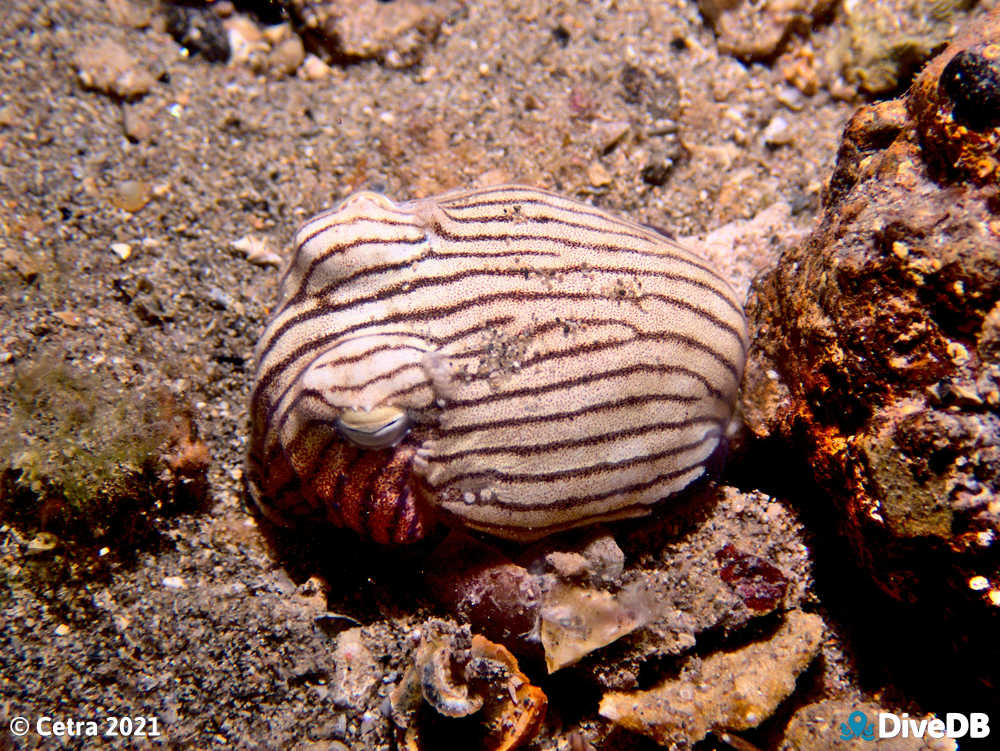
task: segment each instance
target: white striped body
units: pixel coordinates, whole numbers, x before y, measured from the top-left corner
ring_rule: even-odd
[[[589,522],[640,515],[703,476],[730,420],[746,354],[747,334],[742,308],[728,284],[702,259],[654,231],[548,192],[517,185],[449,194],[400,204],[373,193],[359,193],[301,227],[276,312],[258,346],[248,478],[253,497],[264,510],[281,518],[303,513],[351,526],[382,541],[404,541],[420,535],[427,515],[444,515],[467,526],[507,538],[528,539]],[[337,417],[384,408],[405,412],[412,428],[393,445],[364,450],[338,434]]]

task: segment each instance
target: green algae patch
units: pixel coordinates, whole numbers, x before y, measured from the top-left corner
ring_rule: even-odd
[[[123,550],[150,538],[154,516],[173,507],[190,505],[204,498],[208,451],[197,435],[192,417],[166,393],[139,394],[80,370],[59,359],[44,357],[18,368],[3,395],[9,414],[6,429],[0,437],[0,521],[10,523],[43,547],[58,541]]]

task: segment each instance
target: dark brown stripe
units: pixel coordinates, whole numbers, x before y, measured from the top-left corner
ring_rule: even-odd
[[[704,445],[710,439],[718,439],[719,435],[714,433],[705,436],[700,440],[649,454],[645,454],[620,462],[600,462],[595,464],[578,466],[544,473],[506,473],[493,469],[486,469],[457,474],[440,485],[434,486],[438,489],[444,489],[473,478],[488,478],[501,483],[549,482],[570,478],[577,478],[606,473],[611,473],[649,463],[681,454]],[[491,501],[483,501],[484,505],[491,506]],[[697,466],[703,462],[699,462],[692,466]]]
[[[622,229],[614,231],[588,225],[578,226],[609,234],[617,234],[647,242],[653,245],[667,245],[691,255],[683,255],[679,260],[697,266],[721,281],[727,281],[709,266],[703,266],[697,262],[698,255],[692,250],[680,244],[660,231],[649,229],[642,225],[619,218],[593,206],[590,210],[573,206],[567,206],[557,202],[548,203],[530,195],[537,189],[519,188],[527,194],[524,199],[512,198],[494,199],[476,202],[469,202],[465,199],[471,195],[489,195],[491,191],[484,191],[479,193],[469,193],[451,200],[439,201],[438,205],[442,208],[446,206],[459,210],[483,208],[489,206],[540,206],[554,211],[593,218]],[[560,221],[556,218],[531,215],[523,217],[525,223],[540,221]],[[445,212],[448,217],[457,223],[472,221],[482,221],[477,217],[461,217]],[[630,252],[637,252],[643,255],[661,256],[666,254],[660,252],[640,251],[636,249],[622,248]],[[565,201],[571,201],[552,192],[537,190],[555,199]],[[512,191],[492,191],[499,194]],[[506,217],[496,221],[506,221]]]
[[[504,392],[497,392],[471,399],[457,400],[447,400],[447,407],[477,406],[506,399],[540,394],[565,389],[615,377],[626,376],[641,372],[678,373],[689,375],[712,388],[704,377],[683,366],[640,363],[616,369],[586,375],[563,381],[554,382],[543,386],[528,387]],[[386,400],[390,401],[427,385],[422,383],[400,389],[386,395]],[[719,399],[726,399],[719,391]]]
[[[514,511],[539,511],[562,510],[577,508],[617,496],[622,496],[647,490],[657,485],[677,478],[699,467],[704,468],[703,463],[699,462],[682,468],[659,474],[649,480],[594,494],[541,501],[530,503],[521,503],[497,500],[497,499],[478,504],[486,507]],[[511,524],[508,528],[516,528],[521,525]],[[469,518],[470,523],[479,524],[473,519]],[[579,522],[582,518],[576,517]],[[636,504],[644,506],[647,504]]]
[[[652,502],[627,504],[601,514],[594,514],[568,521],[544,525],[523,525],[492,523],[473,519],[459,515],[453,511],[445,512],[459,520],[463,525],[473,529],[507,539],[531,541],[586,525],[591,525],[603,522],[619,520],[630,517],[636,518],[648,515],[660,503],[667,497]]]
[[[383,288],[376,294],[367,298],[355,298],[336,305],[330,305],[328,309],[332,311],[346,308],[367,301],[381,300],[388,296],[408,293],[413,290],[428,286],[460,280],[476,274],[501,277],[523,277],[527,274],[536,274],[543,276],[562,274],[607,274],[620,278],[632,276],[658,279],[686,284],[706,291],[742,317],[743,309],[727,296],[727,290],[721,290],[701,280],[674,272],[593,265],[588,263],[549,267],[534,267],[486,269],[467,269],[447,275],[423,277],[416,281],[409,280]],[[328,297],[341,287],[362,277],[411,267],[413,260],[397,263],[371,267],[334,282],[319,290],[308,294],[309,297]],[[298,293],[287,302],[285,306],[299,303],[306,295],[307,282],[303,282]],[[534,253],[514,251],[502,255],[520,256],[525,255],[539,255],[555,256],[559,254],[541,251]],[[428,257],[439,259],[452,255],[429,254],[416,261],[421,261]],[[640,296],[655,296],[656,293],[643,292]]]
[[[422,349],[411,345],[401,344],[384,344],[372,348],[368,350],[322,363],[318,368],[335,368],[347,364],[358,362],[376,353],[393,351],[410,350],[423,353],[426,353],[432,350]],[[415,334],[413,338],[419,338]]]
[[[702,401],[702,397],[676,394],[641,394],[604,402],[595,403],[579,409],[496,420],[485,422],[449,426],[448,431],[449,437],[476,432],[508,428],[517,426],[577,418],[584,415],[657,402],[684,403],[694,403]]]
[[[718,418],[710,416],[702,416],[680,421],[657,423],[615,431],[584,436],[566,440],[527,445],[478,447],[433,456],[426,459],[428,463],[445,464],[466,456],[480,456],[502,454],[510,454],[516,456],[531,456],[536,454],[572,448],[590,447],[600,444],[639,436],[660,431],[671,431],[706,423],[719,425],[721,430],[723,421]]]
[[[637,335],[635,339],[620,341],[601,340],[583,345],[579,345],[568,350],[553,350],[530,357],[521,362],[521,367],[525,368],[543,362],[578,356],[582,354],[591,354],[634,342],[653,341],[687,344],[693,348],[701,350],[701,348],[690,344],[694,340],[689,337],[672,333],[651,333]],[[703,384],[709,394],[720,399],[726,398],[720,389],[708,381],[705,376],[693,370],[680,366],[675,365],[676,369],[669,371],[689,375]]]
[[[409,370],[422,368],[421,363],[407,363],[398,366],[388,371],[383,372],[358,384],[349,385],[342,385],[328,388],[327,393],[341,393],[358,392],[379,381],[385,380]]]
[[[327,232],[337,227],[346,228],[362,224],[376,224],[382,226],[406,227],[421,233],[421,237],[416,242],[426,239],[426,235],[421,227],[410,220],[392,220],[382,217],[375,219],[354,219],[349,222],[331,222],[325,224],[297,242],[299,248],[309,243],[322,233]],[[356,247],[361,244],[376,243],[393,243],[399,241],[396,239],[382,238],[357,240],[338,246],[332,245],[327,248],[327,253],[334,253]],[[303,227],[314,222],[310,219]],[[410,243],[409,238],[403,242]]]
[[[485,305],[501,300],[524,302],[535,300],[581,299],[590,300],[601,299],[581,293],[505,291],[498,293],[486,294],[477,298],[450,305],[425,308],[418,311],[404,311],[382,318],[378,323],[366,322],[355,324],[339,331],[319,337],[297,348],[266,371],[263,377],[267,379],[282,371],[306,353],[322,347],[339,337],[365,328],[392,323],[409,322],[423,323],[442,319],[474,307]],[[308,321],[329,314],[325,309],[300,314],[287,321],[272,334],[260,355],[260,362],[264,362],[280,337],[289,330]],[[708,354],[721,363],[738,382],[740,376],[737,366],[720,353],[705,344],[686,336],[677,334],[675,340],[683,342]],[[743,337],[737,337],[741,343]]]
[[[436,224],[431,226],[436,235],[444,239],[455,242],[495,242],[500,239],[506,242],[548,242],[561,246],[578,250],[599,251],[611,253],[625,253],[661,259],[667,258],[700,269],[714,278],[727,284],[726,280],[709,266],[696,260],[696,256],[692,253],[691,257],[657,250],[646,251],[626,246],[607,243],[586,242],[547,235],[522,233],[522,234],[505,233],[496,235],[466,235],[450,232],[440,225]]]
[[[491,258],[527,256],[534,257],[558,257],[560,253],[553,251],[518,250],[517,251],[440,253],[428,250],[415,258],[397,262],[365,267],[314,292],[307,291],[317,264],[311,265],[310,269],[300,282],[298,291],[284,305],[286,306],[300,302],[305,297],[322,297],[330,294],[340,287],[349,284],[367,276],[410,268],[413,264],[428,260],[441,260],[459,258],[491,259]]]
[[[417,238],[398,238],[392,239],[381,237],[362,238],[338,245],[332,245],[323,249],[322,254],[311,261],[304,273],[306,279],[310,276],[315,268],[337,253],[370,244],[383,245],[389,243],[394,243],[406,245],[415,245],[426,241],[426,233],[420,228],[409,222],[396,222],[394,226],[409,226],[422,234]],[[338,223],[331,223],[310,235],[304,240],[298,243],[292,255],[292,259],[279,280],[279,289],[283,286],[290,274],[297,268],[299,261],[303,254],[303,246],[321,233],[329,230],[338,225]],[[350,226],[348,223],[340,226]]]
[[[455,273],[403,282],[366,297],[356,297],[338,304],[323,305],[320,315],[326,315],[357,306],[386,300],[395,297],[404,296],[424,288],[443,287],[475,277],[498,278],[522,278],[526,271],[522,269],[467,269]],[[709,311],[684,299],[653,292],[641,292],[639,299],[650,298],[688,311],[729,333],[738,342],[745,354],[745,346],[741,332]],[[607,299],[617,303],[629,303],[629,299],[616,300],[599,294],[580,292],[547,292],[513,291],[530,299],[547,299],[551,297],[562,299],[599,300]],[[603,270],[588,266],[566,266],[546,270],[546,274],[605,273]],[[740,312],[729,300],[712,290],[716,298]],[[622,271],[608,269],[606,273],[622,278]],[[286,325],[296,325],[298,316],[287,320]],[[298,314],[304,317],[313,316],[314,310]],[[647,272],[648,276],[660,276],[659,272]]]

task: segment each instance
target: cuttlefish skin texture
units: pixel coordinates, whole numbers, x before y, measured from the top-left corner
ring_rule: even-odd
[[[283,522],[314,518],[349,527],[379,542],[406,542],[421,538],[435,517],[508,539],[529,540],[583,524],[642,515],[703,476],[725,435],[744,367],[748,338],[742,304],[726,281],[702,258],[653,230],[546,191],[519,185],[457,192],[398,204],[379,194],[361,191],[307,222],[295,235],[293,259],[284,277],[276,310],[257,346],[247,476],[250,497],[268,517]]]

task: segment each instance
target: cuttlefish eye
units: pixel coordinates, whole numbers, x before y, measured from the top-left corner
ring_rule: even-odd
[[[410,427],[410,420],[405,410],[396,407],[386,406],[373,409],[369,411],[359,410],[346,410],[336,419],[336,426],[342,435],[357,446],[364,448],[387,448],[395,445],[406,435]]]

